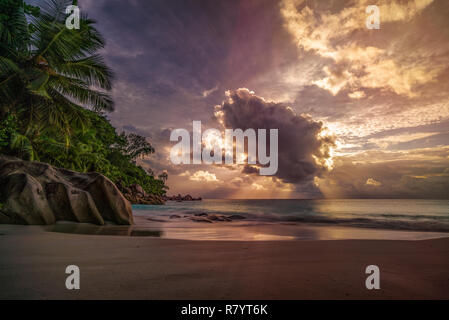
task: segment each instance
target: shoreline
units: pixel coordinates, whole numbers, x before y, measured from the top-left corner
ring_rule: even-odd
[[[199,241],[175,240],[145,237],[131,237],[86,235],[44,232],[38,227],[10,227],[0,226],[0,280],[2,284],[0,299],[449,299],[449,238],[413,241],[395,240],[337,240],[245,241]],[[71,292],[65,288],[65,267],[72,264],[79,265],[81,272],[81,290]],[[364,285],[366,277],[365,267],[372,264],[379,265],[381,290],[367,290]]]
[[[366,228],[319,224],[295,223],[275,223],[239,221],[210,223],[192,222],[169,222],[135,216],[136,225],[128,226],[111,225],[99,226],[88,224],[65,222],[59,223],[49,226],[42,226],[45,231],[50,232],[69,234],[142,237],[151,237],[174,240],[209,241],[291,241],[356,240],[429,240],[449,237],[449,233],[443,232]]]

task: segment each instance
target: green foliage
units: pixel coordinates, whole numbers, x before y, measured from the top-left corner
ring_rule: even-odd
[[[73,2],[49,0],[44,2],[38,16],[29,18],[35,31],[29,34],[24,6],[12,6],[6,25],[1,27],[0,66],[0,115],[13,111],[18,115],[21,124],[27,127],[22,130],[30,130],[34,124],[43,128],[56,127],[69,138],[72,129],[80,126],[85,121],[79,107],[87,106],[98,111],[104,110],[109,111],[113,110],[113,102],[107,91],[111,89],[113,73],[105,64],[102,57],[95,52],[104,47],[104,39],[94,27],[94,21],[84,17],[80,20],[80,30],[65,28],[65,8]]]
[[[81,18],[79,30],[74,29],[70,30],[65,27],[65,8],[73,2],[65,0],[45,0],[40,8],[27,5],[23,1],[0,0],[0,152],[16,156],[28,160],[36,160],[46,162],[56,166],[83,172],[97,171],[105,175],[115,182],[121,181],[125,186],[135,183],[140,184],[146,192],[162,195],[167,188],[162,180],[154,178],[153,174],[136,165],[136,158],[154,153],[154,149],[145,138],[135,134],[118,134],[109,122],[100,112],[113,110],[113,102],[108,93],[112,86],[113,73],[106,65],[97,51],[104,47],[104,40],[101,35],[94,27],[94,22],[85,16]],[[30,20],[32,28],[27,24]]]
[[[135,163],[136,158],[154,152],[153,147],[142,137],[135,134],[117,134],[114,128],[104,116],[89,110],[82,110],[83,115],[87,120],[85,129],[78,130],[71,138],[71,144],[67,148],[63,139],[56,139],[56,132],[49,136],[46,135],[40,138],[40,144],[36,146],[41,160],[58,166],[81,172],[100,172],[115,182],[121,182],[125,187],[135,183],[141,185],[146,192],[160,195],[164,194],[167,188],[162,180],[156,179]]]
[[[40,7],[34,6],[27,4],[22,0],[0,0],[0,19],[5,19],[5,20],[14,13],[17,8],[22,8],[26,14],[28,14],[32,15],[36,17],[39,16],[40,11]]]
[[[154,148],[146,141],[145,137],[143,137],[134,133],[127,135],[123,132],[120,136],[121,140],[120,142],[121,151],[134,161],[139,157],[143,157],[143,156],[151,154],[155,152]]]
[[[34,28],[32,24],[28,24],[24,14],[36,17],[38,17],[40,13],[40,8],[35,6],[29,5],[21,0],[0,0],[0,39],[2,43],[8,43],[23,44],[29,37],[29,33],[34,31]]]
[[[25,3],[23,3],[24,7],[24,12],[27,14],[29,14],[35,17],[38,17],[40,13],[40,8],[35,6],[29,5]]]
[[[157,177],[165,183],[168,179],[168,173],[165,171],[161,173],[161,174]]]
[[[9,113],[6,117],[1,120],[0,121],[0,151],[3,151],[2,153],[6,153],[4,151],[7,150],[8,146],[10,145],[12,136],[17,133],[17,120],[15,116]]]

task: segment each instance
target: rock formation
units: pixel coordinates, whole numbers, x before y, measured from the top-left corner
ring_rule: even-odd
[[[61,220],[79,222],[92,223],[103,226],[107,220],[117,224],[131,225],[133,221],[131,206],[116,186],[106,177],[98,173],[81,173],[54,167],[45,163],[24,161],[19,159],[0,155],[0,224],[26,224],[49,225]]]
[[[123,194],[125,198],[133,204],[157,205],[165,204],[165,200],[162,196],[151,194],[146,193],[140,185],[134,184],[128,187],[124,187],[120,181],[116,185]]]
[[[201,201],[202,199],[201,197],[195,198],[188,194],[184,196],[183,196],[180,194],[176,195],[178,196],[164,196],[164,200],[169,201],[169,200],[174,201],[179,201],[177,202],[186,201]]]

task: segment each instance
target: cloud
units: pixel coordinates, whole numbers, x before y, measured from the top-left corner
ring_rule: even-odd
[[[245,165],[242,170],[242,173],[247,174],[258,174],[259,172],[259,171],[258,167],[249,165]]]
[[[251,186],[251,188],[255,189],[256,190],[265,190],[265,187],[264,186],[257,183],[253,183]]]
[[[207,171],[199,170],[200,171],[196,171],[193,175],[190,176],[190,180],[195,181],[215,182],[217,182],[219,181],[216,176],[216,175]]]
[[[116,102],[116,111],[108,116],[115,127],[147,136],[157,153],[137,162],[146,168],[150,167],[156,174],[168,170],[170,193],[186,193],[214,197],[320,197],[320,190],[327,196],[381,197],[418,195],[421,189],[425,197],[442,196],[445,179],[441,152],[448,144],[449,94],[449,2],[445,0],[384,0],[292,1],[239,1],[213,1],[201,0],[195,4],[172,1],[130,1],[83,0],[80,7],[99,22],[97,26],[105,37],[107,45],[103,53],[108,64],[116,73],[117,79],[112,93]],[[270,124],[294,127],[287,119],[299,119],[299,125],[307,126],[306,119],[310,119],[312,129],[297,130],[296,137],[289,133],[278,178],[258,177],[256,166],[241,166],[173,165],[168,158],[170,149],[169,132],[175,128],[190,128],[193,120],[201,120],[205,127],[217,127],[212,118],[211,107],[225,99],[220,88],[234,88],[249,87],[257,93],[264,107],[261,116]],[[322,140],[324,125],[338,137],[337,147],[328,146],[330,156],[322,156],[314,136]],[[366,30],[366,5],[380,5],[381,30]],[[193,181],[189,178],[199,171],[213,173],[219,182]],[[271,104],[280,106],[271,120],[268,110]],[[382,183],[378,188],[366,183],[369,178]],[[259,117],[256,113],[243,115],[244,120]],[[267,190],[255,190],[250,186],[255,182]],[[232,110],[226,114],[239,118],[239,114]],[[319,189],[311,177],[318,177]],[[298,147],[304,149],[304,156],[297,151]],[[312,145],[301,145],[312,141]]]
[[[382,185],[382,183],[372,178],[368,178],[365,184],[367,185],[371,185],[377,187]]]
[[[206,90],[205,89],[202,93],[202,96],[205,98],[209,96],[211,94],[218,90],[218,85],[216,85],[216,86],[210,89]]]
[[[416,198],[449,199],[449,173],[447,169],[449,165],[449,147],[442,148],[431,148],[411,150],[406,152],[394,152],[372,151],[356,155],[336,158],[334,169],[322,177],[316,179],[316,184],[325,197],[334,198]]]
[[[356,92],[349,93],[348,96],[353,99],[359,99],[365,97],[366,95],[364,91],[354,91]]]
[[[224,128],[237,129],[278,129],[278,170],[275,176],[285,182],[292,183],[300,183],[311,179],[327,170],[330,166],[331,156],[331,151],[335,141],[334,137],[323,134],[323,122],[314,121],[309,115],[297,115],[291,108],[280,103],[268,101],[245,88],[231,90],[226,93],[226,99],[222,104],[215,107],[215,115]],[[243,173],[256,173],[255,166],[247,166],[243,168]]]
[[[188,176],[189,178],[191,175],[191,174],[189,170],[186,171],[179,174],[180,177]]]
[[[404,59],[404,52],[399,52],[396,43],[385,47],[364,44],[366,38],[370,37],[374,31],[367,29],[365,23],[367,16],[364,9],[372,3],[370,1],[346,2],[346,6],[338,10],[323,7],[323,4],[310,4],[302,0],[283,0],[281,4],[281,12],[287,29],[293,36],[295,42],[299,48],[306,52],[312,52],[328,60],[327,65],[323,67],[324,77],[313,81],[314,84],[329,91],[334,95],[345,88],[355,92],[360,92],[360,88],[382,88],[391,90],[397,94],[411,97],[416,95],[413,89],[419,85],[434,81],[438,74],[445,69],[445,64],[425,59],[427,52],[419,51],[416,59]],[[403,22],[408,23],[433,2],[433,0],[421,0],[405,2],[385,0],[376,2],[380,10],[381,30],[384,23]]]

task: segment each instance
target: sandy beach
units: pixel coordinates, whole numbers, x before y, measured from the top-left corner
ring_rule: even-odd
[[[45,232],[40,226],[1,226],[0,233],[0,299],[7,299],[449,299],[449,238],[413,241],[367,240],[300,241],[192,241],[137,237],[86,235]],[[65,267],[72,264],[79,266],[81,273],[81,290],[70,291],[65,288]],[[365,267],[372,264],[379,265],[381,290],[366,290],[365,285]]]

